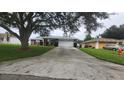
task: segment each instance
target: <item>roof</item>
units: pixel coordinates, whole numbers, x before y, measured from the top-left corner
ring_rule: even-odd
[[[47,36],[43,37],[39,36],[39,37],[34,38],[31,40],[36,39],[36,40],[49,39],[53,39],[66,40],[76,40],[78,39],[74,37],[70,37],[58,36]]]
[[[35,38],[31,38],[31,40],[44,40],[42,39],[44,38],[39,36]]]
[[[10,34],[7,32],[3,33],[0,33],[0,37],[6,37],[7,35],[7,34],[12,37],[13,36],[15,35]]]
[[[0,33],[0,37],[3,37],[7,35],[4,33]]]
[[[118,42],[122,42],[124,40],[120,40],[109,38],[101,38],[97,39],[98,38],[90,40],[83,42],[84,43],[90,43],[99,41],[100,42],[106,42],[111,43],[114,42],[112,43]]]
[[[74,37],[70,37],[58,36],[47,36],[42,38],[54,39],[58,39],[67,40],[73,40],[78,39]]]

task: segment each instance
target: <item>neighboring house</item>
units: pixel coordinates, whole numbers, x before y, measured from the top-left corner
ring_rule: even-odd
[[[108,38],[97,38],[95,39],[90,40],[83,42],[82,43],[82,47],[89,47],[98,49],[101,48],[105,48],[103,47],[107,45],[110,44],[108,45],[113,44],[119,44],[124,45],[124,40],[120,40]]]
[[[0,43],[4,43],[13,44],[21,44],[19,40],[14,36],[10,34],[7,32],[3,33],[0,33]]]
[[[56,36],[47,36],[45,37],[39,37],[32,39],[31,40],[31,44],[34,45],[52,45],[62,47],[77,47],[77,44],[79,40],[76,38],[72,37],[68,37]]]

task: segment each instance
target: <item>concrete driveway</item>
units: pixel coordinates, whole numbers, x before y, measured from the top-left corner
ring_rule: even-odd
[[[43,55],[40,56],[23,59],[16,60],[8,62],[4,62],[0,64],[0,79],[80,79],[78,80],[85,79],[101,79],[99,80],[108,79],[124,79],[124,66],[119,65],[103,61],[95,58],[75,48],[61,48],[57,47],[59,48],[53,48],[55,49],[51,50]]]

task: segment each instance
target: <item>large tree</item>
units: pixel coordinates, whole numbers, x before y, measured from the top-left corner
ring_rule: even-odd
[[[90,34],[87,34],[84,40],[85,41],[87,41],[93,39]]]
[[[105,31],[101,36],[104,38],[109,38],[120,39],[124,39],[124,23],[122,26],[121,24],[118,28],[116,25],[114,25],[107,29]]]
[[[33,31],[37,32],[39,31],[52,30],[54,27],[55,29],[57,24],[58,26],[57,20],[55,20],[55,18],[56,14],[54,13],[46,13],[42,12],[38,13],[32,12],[11,12],[13,13],[6,12],[2,12],[4,13],[0,13],[0,26],[6,30],[11,34],[12,34],[20,40],[22,46],[20,47],[23,49],[29,48],[28,47],[28,42],[29,38]],[[15,32],[12,28],[16,28],[18,31],[19,32]]]
[[[99,20],[105,19],[109,17],[109,14],[104,12],[1,12],[0,15],[0,27],[4,28],[6,30],[11,34],[12,34],[17,37],[20,41],[22,46],[20,47],[24,49],[28,48],[28,42],[29,38],[33,31],[34,32],[39,33],[39,32],[44,35],[44,33],[47,34],[45,33],[49,34],[48,32],[54,29],[59,28],[63,30],[65,34],[66,37],[68,32],[69,33],[72,34],[77,32],[82,25],[84,25],[88,33],[91,33],[92,30],[96,30],[99,27],[101,27],[101,23],[99,23],[97,19],[101,19]],[[12,28],[16,28],[18,31],[19,32],[15,32]]]

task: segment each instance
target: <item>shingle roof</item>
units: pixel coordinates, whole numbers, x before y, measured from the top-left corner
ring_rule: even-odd
[[[40,36],[32,39],[36,39],[39,40],[37,39],[42,40],[43,38],[46,39],[44,38],[49,39],[56,39],[69,40],[77,40],[77,38],[73,37],[69,37],[57,36],[50,36],[40,37]]]
[[[83,42],[83,43],[87,43],[96,42],[98,40],[100,42],[109,42],[107,43],[112,42],[122,42],[124,40],[120,40],[109,38],[100,38],[98,39],[94,39]]]

